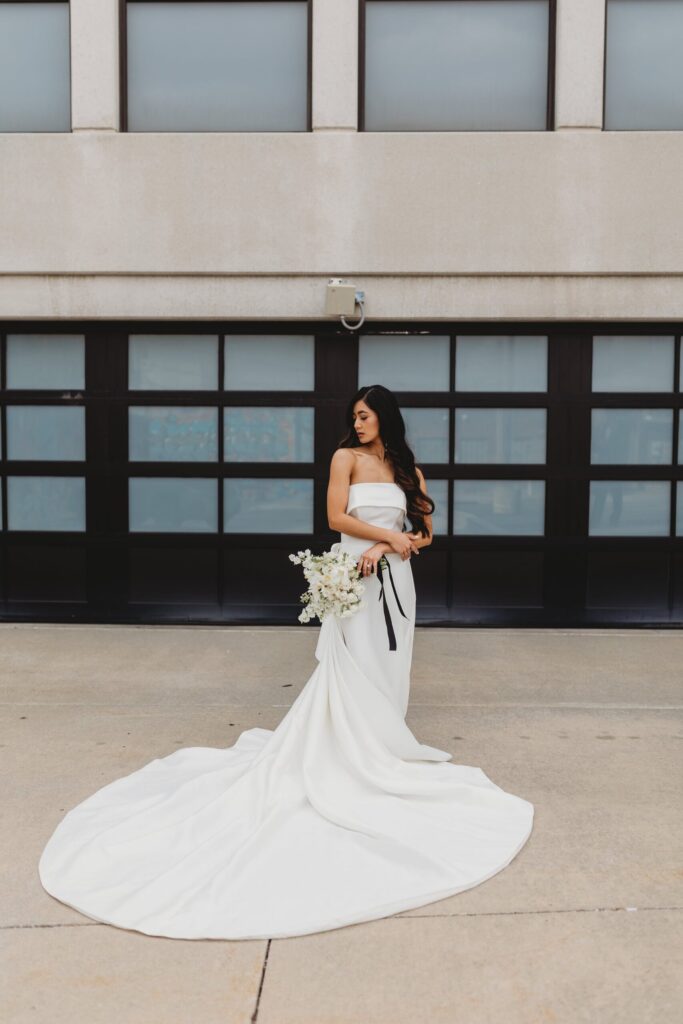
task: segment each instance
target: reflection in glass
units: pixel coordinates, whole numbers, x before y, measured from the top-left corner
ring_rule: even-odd
[[[406,425],[406,440],[414,452],[417,462],[438,463],[448,462],[449,454],[448,450],[449,440],[449,409],[429,408],[425,409],[415,408],[400,408]]]
[[[229,391],[245,390],[310,391],[314,389],[314,335],[228,335],[225,339],[225,359],[224,388]]]
[[[670,481],[613,481],[590,481],[589,536],[641,535],[669,535]]]
[[[227,478],[224,482],[224,529],[226,533],[311,533],[313,529],[313,481],[308,479],[238,478]]]
[[[677,0],[608,0],[606,30],[605,105],[605,128],[609,130],[620,129],[657,129],[674,130],[683,128],[683,64],[681,60],[681,43],[683,39],[683,5]]]
[[[8,494],[8,526],[10,530],[51,531],[84,531],[86,527],[85,520],[85,481],[84,477],[60,476],[8,476],[7,480]]]
[[[672,461],[673,410],[669,409],[593,409],[591,415],[591,464],[666,464]]]
[[[472,409],[456,409],[455,432],[455,463],[544,463],[546,456],[546,409],[503,409],[494,408]]]
[[[491,0],[483,4],[481,0],[390,2],[366,2],[365,57],[365,128],[370,131],[527,130],[545,130],[548,60],[548,0]]]
[[[129,390],[204,390],[217,388],[218,370],[218,337],[214,335],[175,335],[133,334],[129,337]]]
[[[312,462],[314,458],[314,410],[310,408],[286,407],[229,407],[224,410],[224,453],[226,462]]]
[[[454,480],[454,534],[459,535],[465,534],[490,535],[544,535],[545,482],[541,480]]]
[[[547,390],[547,336],[530,335],[458,335],[456,342],[455,391],[474,391],[543,392]]]
[[[25,405],[7,407],[7,436],[8,458],[12,460],[83,460],[85,456],[85,409],[81,407],[66,407]]]
[[[673,391],[674,336],[645,335],[619,336],[615,334],[593,337],[592,391]]]
[[[7,389],[29,389],[33,390],[54,389],[83,389],[85,385],[84,339],[83,335],[53,334],[8,334],[7,339]]]
[[[171,532],[200,533],[217,531],[217,480],[201,478],[142,478],[130,477],[129,482],[129,531],[134,532]]]
[[[214,408],[182,406],[174,407],[131,407],[129,409],[129,460],[136,461],[214,461],[218,459],[218,410]]]
[[[359,370],[358,387],[379,383],[392,390],[401,391],[449,391],[450,340],[448,336],[361,335],[359,339]]]
[[[0,7],[0,132],[68,132],[71,128],[69,10],[69,3],[1,2]]]
[[[308,49],[307,4],[302,2],[189,2],[181,3],[137,2],[127,4],[128,125],[132,131],[305,131],[307,125]]]

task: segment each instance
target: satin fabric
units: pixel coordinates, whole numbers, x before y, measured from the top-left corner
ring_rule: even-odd
[[[408,619],[400,615],[390,586],[387,595],[398,647],[390,652],[377,577],[367,578],[362,609],[349,619],[326,618],[319,631],[312,674],[275,731],[257,727],[243,731],[228,748],[191,747],[180,749],[104,786],[66,814],[46,844],[39,862],[40,881],[48,893],[94,920],[152,935],[186,939],[278,938],[328,930],[418,907],[476,886],[504,868],[524,845],[532,829],[533,804],[496,786],[479,767],[452,763],[449,752],[419,742],[406,724],[416,597],[410,560],[388,554],[401,604]],[[394,483],[359,483],[350,487],[347,512],[365,522],[402,529],[406,510],[405,493]],[[357,555],[373,542],[341,534],[338,546]]]

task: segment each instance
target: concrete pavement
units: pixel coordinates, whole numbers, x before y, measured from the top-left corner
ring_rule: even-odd
[[[479,765],[497,784],[534,802],[534,832],[508,868],[471,891],[393,917],[313,935],[267,941],[184,941],[153,938],[91,922],[43,892],[36,868],[43,845],[63,813],[103,784],[183,745],[229,746],[244,728],[276,726],[313,671],[317,628],[54,626],[0,623],[0,664],[4,822],[0,835],[3,880],[1,926],[4,1021],[103,1024],[495,1024],[648,1024],[677,1024],[683,1017],[683,632],[667,630],[561,630],[417,629],[408,723],[420,740],[453,751],[455,762]]]

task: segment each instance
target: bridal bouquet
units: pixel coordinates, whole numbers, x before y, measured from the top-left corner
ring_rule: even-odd
[[[344,618],[354,614],[361,606],[361,600],[364,590],[362,578],[357,566],[357,557],[347,552],[331,550],[314,556],[309,549],[288,555],[292,562],[303,566],[304,575],[309,585],[308,590],[302,594],[300,599],[305,606],[298,618],[303,624],[316,617],[322,622],[326,615],[331,614]]]

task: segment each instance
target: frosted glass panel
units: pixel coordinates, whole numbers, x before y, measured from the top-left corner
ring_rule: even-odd
[[[662,129],[675,130],[683,127],[683,3],[678,0],[608,0],[605,83],[605,129]]]
[[[306,335],[231,335],[225,338],[225,379],[224,386],[226,390],[246,390],[309,391],[314,389],[314,336]]]
[[[214,408],[189,407],[129,407],[129,460],[134,461],[215,461],[218,457],[218,410]]]
[[[224,481],[224,529],[226,533],[311,533],[313,529],[313,481],[305,479],[237,478],[229,478]]]
[[[217,480],[203,478],[129,478],[129,528],[131,532],[173,532],[200,533],[217,531]]]
[[[592,391],[673,391],[674,344],[674,336],[654,336],[642,335],[626,336],[593,336]]]
[[[464,463],[544,463],[546,456],[546,409],[488,409],[457,409],[455,424],[455,462]]]
[[[428,409],[402,408],[401,412],[406,425],[406,438],[414,453],[418,463],[423,462],[441,463],[448,462],[449,458],[448,446],[449,442],[449,413],[447,409]]]
[[[673,420],[673,411],[669,409],[593,409],[591,415],[591,463],[596,464],[666,464],[672,462]]]
[[[51,531],[84,531],[86,527],[85,520],[85,481],[84,477],[58,476],[9,476],[7,480],[8,494],[8,526],[10,530]]]
[[[128,127],[134,131],[305,131],[307,126],[307,5],[302,2],[230,2],[144,3],[128,3]]]
[[[670,495],[670,481],[590,481],[589,536],[635,535],[669,535]]]
[[[372,131],[444,130],[545,130],[548,56],[548,0],[456,0],[429,0],[390,2],[369,0],[366,5],[365,128]]]
[[[455,480],[454,485],[454,533],[458,535],[544,535],[545,490],[545,482],[534,480],[521,481],[513,480]]]
[[[449,360],[450,340],[448,336],[390,335],[361,335],[359,341],[359,368],[358,385],[363,386],[379,383],[392,390],[403,391],[449,391]]]
[[[7,434],[8,458],[14,460],[83,460],[85,456],[85,409],[81,407],[63,407],[26,405],[22,406],[8,406],[7,411]]]
[[[7,387],[14,389],[63,389],[76,390],[85,388],[84,336],[79,335],[55,334],[44,335],[36,334],[9,334],[7,338]]]
[[[136,334],[129,336],[129,389],[134,390],[195,390],[218,389],[218,337],[202,335],[158,335]]]
[[[502,335],[482,336],[458,335],[456,343],[455,389],[462,391],[476,391],[543,392],[547,390],[547,336]]]
[[[231,407],[224,410],[224,453],[226,462],[312,462],[314,458],[314,412],[313,408],[265,407]]]
[[[70,72],[69,3],[4,3],[0,4],[0,132],[70,132]]]

